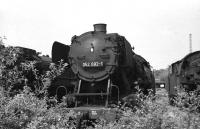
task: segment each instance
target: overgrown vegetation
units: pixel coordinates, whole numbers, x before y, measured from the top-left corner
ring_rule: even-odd
[[[47,90],[50,85],[51,80],[57,76],[61,74],[61,73],[67,65],[61,62],[60,65],[51,64],[50,69],[46,74],[40,75],[35,67],[35,62],[24,62],[20,64],[16,64],[19,51],[13,47],[6,47],[0,44],[0,128],[5,129],[55,129],[76,128],[78,122],[76,119],[77,114],[72,110],[66,110],[65,104],[64,100],[62,103],[58,103],[54,98],[50,99],[47,96]],[[92,125],[94,128],[111,129],[200,129],[199,103],[200,97],[196,91],[188,93],[185,93],[177,97],[175,101],[175,106],[170,106],[165,98],[168,96],[161,94],[154,96],[150,93],[147,97],[138,90],[138,92],[135,97],[139,103],[139,106],[133,107],[131,102],[127,103],[128,107],[126,106],[121,106],[117,107],[119,112],[120,117],[116,121],[108,122],[104,119],[100,119]],[[31,88],[30,83],[26,75],[30,70],[33,74],[35,79],[31,81]],[[16,91],[15,88],[16,85],[22,91]],[[47,103],[54,103],[51,105]]]

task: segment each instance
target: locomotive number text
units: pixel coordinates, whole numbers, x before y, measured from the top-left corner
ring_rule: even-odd
[[[82,66],[85,67],[103,67],[103,62],[83,62]]]

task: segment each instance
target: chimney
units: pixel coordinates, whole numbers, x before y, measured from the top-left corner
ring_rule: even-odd
[[[95,24],[93,25],[94,27],[94,31],[97,32],[101,32],[106,33],[106,24]]]

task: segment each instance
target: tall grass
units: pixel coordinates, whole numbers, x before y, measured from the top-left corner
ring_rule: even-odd
[[[47,73],[43,75],[39,74],[35,66],[35,62],[25,62],[20,64],[20,68],[16,65],[18,53],[18,50],[12,47],[1,47],[0,54],[0,128],[5,129],[55,129],[76,128],[78,122],[76,119],[77,114],[72,110],[66,110],[65,102],[59,103],[54,99],[49,99],[47,96],[48,92],[47,90],[50,85],[52,79],[61,74],[64,69],[67,65],[61,62],[59,65],[51,64],[50,69]],[[134,95],[133,101],[127,101],[126,106],[120,106],[116,107],[118,111],[119,118],[114,121],[110,122],[103,119],[99,119],[93,124],[93,128],[112,129],[200,129],[199,103],[200,98],[197,91],[188,93],[184,92],[185,93],[177,97],[175,101],[175,106],[170,106],[167,101],[167,95],[155,95],[150,94],[146,96],[138,89],[138,93]],[[28,79],[25,75],[28,71],[33,73],[35,79],[32,82],[32,87],[29,86]],[[13,87],[17,86],[21,88],[21,91],[14,92]],[[47,103],[54,101],[53,107]],[[136,106],[134,103],[136,102],[140,103]]]

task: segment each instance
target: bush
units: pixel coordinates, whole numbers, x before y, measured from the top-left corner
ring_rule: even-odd
[[[62,73],[62,72],[67,65],[61,61],[59,65],[51,64],[50,67],[50,71],[43,75],[38,73],[38,71],[34,65],[38,62],[32,61],[27,61],[20,64],[16,64],[18,56],[20,52],[16,48],[12,47],[6,47],[1,44],[0,59],[0,128],[7,129],[13,129],[36,128],[34,129],[43,128],[54,128],[75,127],[76,121],[74,120],[76,115],[73,111],[69,111],[62,107],[63,103],[59,104],[56,103],[56,107],[51,107],[46,104],[50,101],[47,96],[47,90],[50,85],[50,81]],[[26,76],[31,72],[31,82]],[[16,93],[13,89],[17,86]],[[22,89],[21,91],[18,89]]]
[[[156,99],[151,95],[145,96],[138,92],[137,95],[137,99],[142,102],[141,107],[135,107],[133,112],[133,108],[125,108],[121,110],[122,115],[121,115],[120,119],[110,123],[106,124],[105,120],[101,120],[100,122],[96,124],[96,128],[115,129],[199,129],[200,127],[200,120],[199,111],[197,110],[199,107],[199,96],[195,93],[198,93],[195,91],[189,94],[188,95],[185,91],[184,93],[184,97],[187,99],[185,101],[182,96],[178,96],[176,100],[176,104],[179,106],[170,106],[168,102],[161,102],[162,96],[158,95],[155,95]],[[166,101],[166,99],[163,99],[163,101]],[[164,98],[167,97],[166,95]]]
[[[19,51],[13,47],[6,47],[0,44],[0,128],[5,129],[55,129],[76,128],[78,123],[76,119],[76,113],[72,110],[67,109],[65,101],[59,103],[54,99],[49,99],[47,96],[47,90],[50,85],[51,81],[62,73],[67,65],[61,61],[59,65],[51,64],[50,69],[45,75],[39,74],[35,66],[36,62],[25,62],[18,67],[16,65],[17,58]],[[199,92],[196,91],[188,93],[184,92],[175,98],[175,106],[170,106],[166,100],[167,96],[157,95],[155,96],[150,93],[150,94],[146,96],[138,89],[137,94],[128,96],[127,99],[126,105],[114,107],[118,109],[120,117],[116,121],[109,122],[103,119],[98,120],[93,124],[95,128],[116,129],[186,129],[196,129],[200,128],[199,106],[200,100]],[[28,83],[28,78],[26,77],[26,73],[31,71],[35,79],[31,81],[31,84]],[[11,91],[16,84],[23,90],[16,92]],[[47,105],[50,101],[54,103],[53,105]]]

